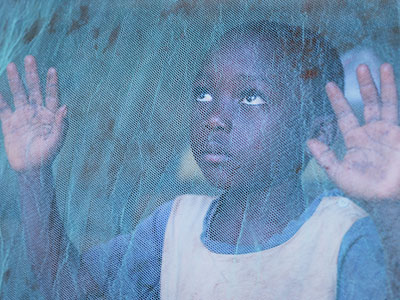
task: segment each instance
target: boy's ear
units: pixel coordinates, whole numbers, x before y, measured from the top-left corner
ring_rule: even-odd
[[[312,122],[310,129],[310,133],[308,139],[315,138],[319,140],[329,146],[333,144],[336,138],[338,128],[337,127],[337,121],[335,115],[327,115],[321,116],[315,118]]]

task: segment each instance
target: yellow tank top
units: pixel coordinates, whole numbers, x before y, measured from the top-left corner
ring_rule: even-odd
[[[160,295],[162,300],[231,300],[272,299],[277,300],[292,299],[336,299],[337,263],[340,246],[344,235],[357,220],[366,216],[366,212],[347,198],[341,197],[327,197],[323,198],[314,213],[287,242],[273,248],[258,252],[236,255],[218,254],[210,251],[203,244],[200,238],[203,228],[203,221],[213,198],[205,196],[191,195],[184,195],[175,199],[166,229],[163,250],[161,273],[161,286]]]

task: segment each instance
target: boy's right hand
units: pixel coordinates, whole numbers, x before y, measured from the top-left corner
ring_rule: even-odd
[[[4,139],[5,148],[10,165],[16,172],[27,172],[50,166],[61,147],[66,129],[66,106],[59,107],[58,98],[58,91],[57,74],[55,68],[50,68],[47,73],[46,94],[45,103],[43,103],[36,63],[34,57],[29,55],[25,57],[25,72],[26,80],[29,96],[27,97],[26,93],[15,64],[11,62],[7,67],[7,73],[10,89],[12,93],[14,101],[15,111],[13,112],[0,93],[0,117]]]

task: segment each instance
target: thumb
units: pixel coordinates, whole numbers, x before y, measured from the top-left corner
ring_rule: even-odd
[[[61,146],[62,143],[65,136],[66,126],[67,107],[64,104],[63,106],[59,108],[56,112],[55,117],[55,123],[53,127],[52,134],[50,138],[52,143],[55,144],[60,144],[57,146]]]
[[[11,116],[12,112],[9,106],[5,100],[4,99],[2,95],[0,93],[0,120],[3,121]]]
[[[318,163],[326,172],[331,179],[336,182],[338,171],[340,167],[340,163],[335,154],[326,144],[322,142],[317,139],[311,139],[307,141],[307,145],[311,153]]]
[[[62,105],[56,112],[55,119],[56,127],[61,127],[63,124],[67,114],[67,109],[66,105]]]

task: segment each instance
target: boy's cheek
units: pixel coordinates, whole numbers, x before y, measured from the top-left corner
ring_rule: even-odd
[[[206,140],[207,134],[206,130],[203,128],[201,124],[192,124],[190,130],[190,139],[191,147],[197,149],[202,142]]]

